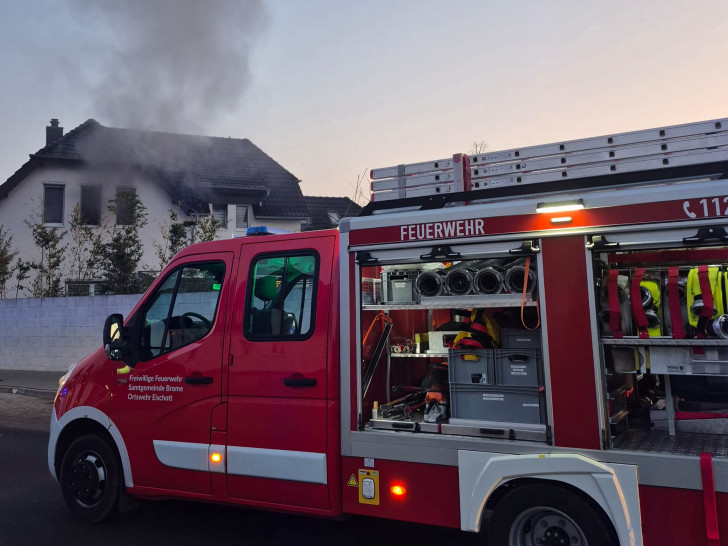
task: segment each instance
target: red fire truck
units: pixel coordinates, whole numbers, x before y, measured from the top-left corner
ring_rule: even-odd
[[[717,120],[373,170],[372,200],[359,217],[342,220],[337,231],[251,236],[190,246],[177,255],[126,318],[112,314],[104,326],[104,346],[70,368],[55,399],[48,453],[49,466],[73,515],[92,523],[111,516],[125,495],[148,499],[177,497],[327,517],[356,514],[483,532],[491,545],[705,545],[728,544],[728,120]]]

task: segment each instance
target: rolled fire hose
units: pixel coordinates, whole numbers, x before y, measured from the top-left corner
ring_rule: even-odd
[[[455,268],[448,270],[444,280],[445,285],[449,294],[457,296],[470,294],[473,290],[473,276],[470,270],[463,268]]]
[[[490,294],[488,295],[500,294],[504,288],[504,282],[503,271],[501,267],[488,266],[477,271],[473,280],[473,284],[476,292],[482,294]]]
[[[444,279],[445,274],[443,270],[436,270],[432,271],[422,271],[418,276],[415,282],[415,289],[421,296],[432,297],[441,295],[445,292]]]
[[[526,272],[524,263],[518,263],[507,268],[504,278],[504,284],[506,289],[512,293],[518,293],[523,291],[524,281],[526,282],[526,292],[531,293],[535,289],[536,283],[536,276],[534,270],[529,267],[528,272]]]

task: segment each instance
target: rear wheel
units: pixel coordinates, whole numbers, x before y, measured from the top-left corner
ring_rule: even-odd
[[[498,503],[492,513],[488,530],[488,544],[494,546],[618,546],[601,514],[586,501],[568,489],[544,484],[530,484],[517,487],[503,497]]]
[[[102,438],[92,435],[88,435],[79,438],[70,445],[63,458],[60,471],[60,484],[63,497],[70,510],[77,518],[90,523],[100,522],[114,515],[118,510],[120,487],[120,466],[114,449]]]

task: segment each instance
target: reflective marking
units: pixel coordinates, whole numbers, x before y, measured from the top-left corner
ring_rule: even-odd
[[[312,483],[327,484],[326,461],[326,454],[320,453],[242,447],[228,447],[228,457],[227,466],[228,474],[235,475],[250,476]]]
[[[159,461],[166,466],[190,470],[209,471],[208,460],[208,456],[209,444],[203,444],[154,440],[153,443],[156,455]]]

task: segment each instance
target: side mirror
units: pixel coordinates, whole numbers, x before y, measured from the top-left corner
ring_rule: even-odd
[[[124,351],[123,328],[123,316],[120,314],[111,314],[106,318],[103,331],[103,346],[107,358],[113,360],[122,360]]]

